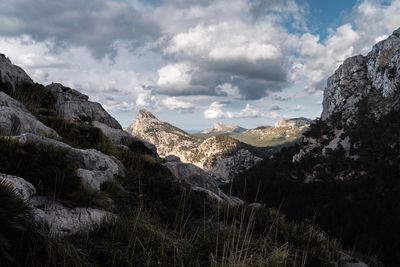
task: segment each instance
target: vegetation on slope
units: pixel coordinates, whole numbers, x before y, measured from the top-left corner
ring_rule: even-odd
[[[370,109],[369,101],[377,101],[376,97],[366,99],[360,103],[355,126],[343,126],[339,120],[335,120],[341,116],[334,116],[328,124],[319,120],[305,135],[315,138],[323,142],[323,136],[333,135],[333,124],[337,128],[344,128],[345,132],[341,138],[349,137],[351,141],[350,155],[346,155],[344,148],[339,146],[337,150],[327,150],[326,156],[322,156],[321,151],[313,151],[299,162],[293,162],[292,158],[299,151],[299,147],[285,149],[252,169],[236,178],[232,186],[233,193],[250,201],[255,199],[272,207],[279,207],[289,218],[299,220],[312,219],[326,231],[341,240],[347,248],[354,248],[372,257],[377,257],[389,266],[398,266],[400,262],[400,256],[394,251],[400,251],[400,216],[398,212],[400,208],[400,168],[400,160],[399,156],[400,148],[400,117],[399,111],[394,110],[379,119],[373,118],[373,113]],[[304,183],[307,174],[312,174],[316,182]]]
[[[67,160],[63,152],[48,146],[33,144],[21,145],[6,139],[0,140],[0,172],[21,176],[35,185],[39,195],[47,195],[65,204],[73,206],[91,206],[102,207],[98,201],[105,198],[110,199],[106,208],[117,216],[111,220],[105,221],[89,230],[83,231],[69,237],[59,237],[51,235],[46,225],[32,223],[26,203],[20,203],[7,186],[0,183],[0,192],[8,190],[8,194],[0,194],[3,199],[2,203],[11,203],[1,208],[0,215],[1,232],[0,261],[5,266],[280,266],[284,265],[297,266],[334,266],[341,252],[337,243],[329,238],[310,221],[296,223],[287,221],[285,217],[275,210],[262,206],[246,205],[231,207],[213,201],[204,193],[190,190],[189,185],[176,182],[171,173],[152,157],[142,151],[143,147],[139,144],[134,144],[128,149],[112,146],[91,125],[90,121],[81,118],[80,122],[73,123],[59,122],[54,109],[54,103],[43,87],[37,86],[14,96],[23,102],[32,113],[49,126],[57,130],[66,142],[76,147],[101,149],[105,153],[117,157],[125,166],[128,174],[124,177],[117,177],[116,181],[104,183],[101,187],[100,195],[94,195],[83,188],[79,179],[75,174],[76,166]],[[15,230],[7,230],[6,224],[14,225]]]

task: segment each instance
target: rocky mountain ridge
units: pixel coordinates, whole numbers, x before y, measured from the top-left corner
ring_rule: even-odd
[[[246,130],[245,128],[235,125],[231,125],[222,123],[220,122],[216,122],[213,126],[214,127],[206,129],[201,132],[203,134],[229,134],[240,133]]]
[[[129,126],[127,130],[129,133],[155,145],[160,156],[165,157],[169,155],[174,155],[180,158],[184,162],[191,163],[201,168],[221,181],[226,181],[232,178],[238,173],[251,167],[262,159],[250,151],[251,147],[236,140],[228,136],[219,135],[206,138],[201,138],[191,135],[180,129],[168,123],[160,121],[152,114],[146,110],[140,110],[133,124]]]

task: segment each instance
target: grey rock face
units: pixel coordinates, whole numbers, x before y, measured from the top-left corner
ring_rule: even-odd
[[[107,181],[112,181],[117,176],[125,176],[125,171],[124,166],[116,158],[106,155],[101,152],[94,149],[79,149],[71,147],[70,146],[59,141],[31,134],[21,134],[23,135],[11,137],[14,140],[23,144],[32,142],[52,146],[66,151],[67,153],[66,157],[77,164],[79,168],[77,172],[78,176],[82,178],[83,184],[94,190],[99,190],[101,184]]]
[[[188,163],[176,162],[168,162],[162,165],[167,167],[178,180],[183,181],[190,185],[193,190],[201,191],[206,193],[212,198],[218,201],[222,201],[234,205],[242,203],[241,201],[236,198],[229,197],[220,190],[217,183],[212,176],[200,168],[192,164]]]
[[[157,150],[155,146],[154,145],[150,143],[133,136],[124,130],[112,128],[105,124],[95,121],[94,123],[93,121],[93,126],[100,129],[104,135],[108,138],[111,143],[117,145],[121,145],[129,147],[135,145],[140,146],[138,145],[142,145],[146,148],[152,153],[153,157],[158,158]]]
[[[78,208],[70,208],[65,206],[60,203],[41,196],[35,196],[31,201],[34,208],[33,214],[34,220],[48,224],[52,233],[56,235],[71,235],[83,229],[88,228],[95,224],[101,223],[102,221],[112,217],[112,214],[103,210],[88,208],[76,207]]]
[[[0,172],[0,180],[4,180],[5,181],[13,187],[15,188],[15,192],[23,199],[29,201],[36,193],[36,188],[30,183],[23,179],[23,178],[11,175],[5,174],[1,174]]]
[[[370,82],[367,77],[367,73],[366,58],[360,55],[345,60],[343,64],[338,68],[332,76],[328,78],[327,87],[324,92],[323,107],[323,111],[321,117],[324,120],[330,117],[333,113],[341,111],[352,114],[355,110],[355,104],[368,94],[371,89]]]
[[[5,85],[10,87],[5,89],[9,89],[13,90],[19,85],[25,83],[32,84],[33,82],[31,78],[27,75],[23,69],[17,66],[12,64],[10,60],[6,58],[4,54],[0,54],[0,82],[8,85]]]
[[[372,91],[376,92],[383,97],[387,98],[387,105],[391,108],[395,105],[399,106],[400,90],[400,29],[397,29],[391,36],[375,45],[367,56],[357,56],[347,59],[328,80],[327,87],[324,92],[323,109],[321,117],[324,121],[336,112],[342,112],[342,118],[345,120],[353,115],[357,109],[355,104]]]
[[[27,110],[23,104],[16,100],[12,98],[3,92],[0,92],[0,135],[18,135],[24,133],[33,133],[39,135],[57,139],[61,139],[59,135],[52,129],[46,126],[42,123]]]
[[[66,87],[61,84],[57,83],[54,83],[46,86],[46,87],[56,98],[56,103],[55,107],[59,115],[63,118],[68,121],[74,121],[78,120],[82,118],[88,118],[93,121],[97,121],[107,125],[112,128],[118,129],[122,129],[121,125],[109,114],[107,113],[99,103],[89,101],[87,96],[73,89]]]

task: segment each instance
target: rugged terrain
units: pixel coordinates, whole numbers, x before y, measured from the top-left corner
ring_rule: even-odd
[[[288,119],[277,122],[274,126],[263,126],[252,129],[247,130],[237,134],[233,134],[232,137],[242,142],[258,147],[264,147],[283,146],[292,144],[300,139],[302,135],[309,127],[313,122],[312,120],[304,118],[294,118],[292,119]]]
[[[394,252],[400,250],[400,219],[398,211],[400,207],[399,189],[400,184],[400,30],[399,28],[391,36],[375,45],[366,56],[359,55],[346,60],[328,80],[324,94],[322,118],[312,124],[299,145],[275,154],[257,166],[242,174],[234,180],[233,190],[236,194],[249,200],[258,196],[258,201],[280,208],[291,218],[300,219],[308,218],[313,220],[331,234],[341,239],[347,247],[355,248],[380,260],[387,266],[400,266],[399,254]],[[247,185],[247,190],[243,191],[243,185]],[[370,263],[379,264],[372,259]]]
[[[208,137],[200,137],[191,135],[180,129],[168,123],[159,120],[147,110],[140,110],[134,123],[128,127],[127,131],[131,134],[155,145],[160,156],[164,157],[170,155],[175,155],[183,162],[191,163],[197,166],[221,181],[227,181],[237,174],[255,165],[261,158],[251,146],[238,141],[230,136],[224,135],[216,135]]]
[[[14,65],[2,54],[0,62],[0,266],[246,266],[297,266],[301,265],[332,266],[348,264],[356,262],[338,243],[308,221],[290,222],[280,213],[263,205],[255,203],[244,204],[241,200],[222,193],[214,179],[197,166],[181,162],[177,157],[171,156],[160,158],[154,145],[143,141],[122,130],[118,122],[104,110],[100,104],[89,101],[89,97],[71,88],[55,83],[46,86],[36,83],[20,68]],[[203,142],[220,150],[233,146],[233,162],[241,165],[241,150],[235,150],[240,142],[232,140],[217,142],[217,136]],[[139,121],[137,126],[150,131],[149,125],[159,126],[157,118],[146,112],[140,112],[147,119]],[[174,127],[164,123],[164,127],[171,133],[168,137],[191,141],[190,136]]]

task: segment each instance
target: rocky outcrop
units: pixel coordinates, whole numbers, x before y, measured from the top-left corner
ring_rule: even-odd
[[[73,89],[66,87],[61,84],[57,83],[53,83],[44,87],[51,92],[55,96],[56,100],[55,108],[58,114],[64,119],[68,121],[75,121],[84,120],[97,121],[116,129],[122,129],[121,125],[109,114],[107,113],[99,103],[88,101],[89,97]]]
[[[66,157],[77,165],[78,169],[77,173],[80,178],[81,176],[83,184],[94,190],[99,190],[102,183],[114,180],[116,176],[125,176],[125,171],[124,166],[114,157],[106,155],[101,152],[94,149],[77,149],[59,141],[32,134],[21,134],[23,135],[11,137],[11,139],[17,141],[22,144],[29,143],[38,143],[58,148],[64,150],[66,153]]]
[[[156,146],[150,143],[133,136],[124,130],[112,128],[105,124],[96,121],[92,123],[94,127],[99,128],[112,144],[125,146],[135,151],[135,152],[139,151],[145,154],[152,154],[154,158],[158,157]]]
[[[222,201],[232,205],[240,204],[243,203],[239,199],[232,197],[226,195],[219,189],[218,184],[213,178],[213,177],[206,172],[200,168],[192,164],[188,163],[184,163],[177,161],[164,163],[163,165],[167,167],[178,180],[183,181],[190,185],[193,190],[201,191],[204,192],[213,199],[218,201]]]
[[[206,129],[201,132],[203,134],[216,134],[229,133],[227,134],[234,133],[240,133],[246,130],[246,129],[239,126],[234,125],[230,125],[222,123],[216,122],[215,124],[214,122],[213,128]]]
[[[304,128],[306,128],[311,124],[313,123],[313,120],[302,117],[299,118],[285,119],[277,122],[275,125],[275,128],[299,128],[300,130]]]
[[[23,178],[11,175],[5,174],[0,173],[0,180],[6,181],[6,182],[14,188],[16,193],[24,200],[29,201],[36,193],[36,188],[30,183],[23,179]]]
[[[0,174],[0,180],[4,180],[15,189],[16,194],[29,203],[32,207],[32,218],[34,221],[44,223],[49,226],[50,232],[56,235],[70,235],[96,224],[101,223],[102,221],[113,217],[114,215],[106,211],[92,208],[82,207],[67,207],[60,203],[43,196],[36,195],[36,188],[30,183],[20,177],[4,174]]]
[[[65,206],[58,202],[54,201],[42,196],[35,196],[31,201],[33,208],[34,206],[33,214],[34,220],[40,222],[47,224],[50,228],[50,232],[57,235],[70,235],[90,227],[94,224],[98,224],[107,219],[112,218],[112,214],[106,211],[98,209],[81,207],[71,208]]]
[[[24,84],[32,84],[33,82],[31,78],[27,75],[23,69],[17,66],[12,64],[10,60],[3,54],[0,54],[0,82],[6,91],[10,92],[14,90],[17,86]]]
[[[227,181],[232,178],[239,172],[255,165],[261,159],[250,151],[251,147],[238,141],[231,137],[227,136],[213,136],[204,138],[193,136],[178,128],[168,123],[160,121],[152,114],[145,110],[140,110],[135,121],[127,130],[131,134],[151,143],[155,145],[160,156],[165,157],[169,155],[174,155],[178,157],[185,163],[191,163],[199,167],[216,176],[219,180]]]
[[[0,91],[0,135],[19,135],[25,133],[31,133],[56,139],[61,139],[59,135],[52,129],[46,126],[42,123],[26,109],[24,105],[18,101],[12,98],[3,92]]]
[[[387,99],[386,103],[383,103],[384,107],[377,107],[377,115],[379,118],[380,113],[385,113],[385,110],[390,110],[395,107],[399,107],[400,70],[400,29],[397,29],[391,36],[375,45],[370,53],[365,56],[360,55],[347,59],[328,80],[327,87],[324,92],[323,109],[321,116],[322,120],[326,120],[336,113],[342,112],[341,119],[346,122],[356,112],[357,108],[356,104],[372,91]]]

